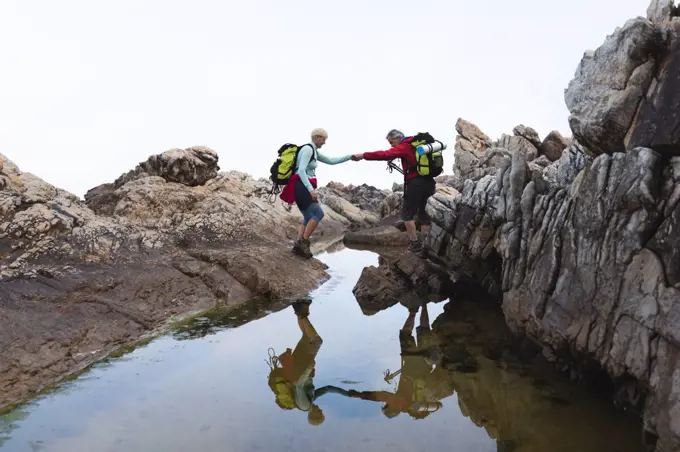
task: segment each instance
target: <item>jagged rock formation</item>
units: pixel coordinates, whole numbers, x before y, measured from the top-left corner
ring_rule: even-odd
[[[285,240],[293,238],[301,217],[293,204],[291,210],[277,198],[269,199],[270,182],[264,179],[255,180],[247,174],[236,171],[223,172],[197,186],[172,182],[178,178],[176,168],[184,168],[192,174],[197,173],[194,161],[210,161],[216,152],[207,148],[190,148],[182,152],[173,149],[161,155],[151,157],[134,171],[122,176],[112,184],[104,184],[90,190],[85,196],[85,203],[97,214],[124,219],[137,225],[160,231],[164,234],[186,241],[196,238],[200,241],[211,240],[222,242],[243,241],[258,235]],[[370,215],[357,208],[346,215],[339,214],[328,205],[324,205],[327,217],[319,226],[320,233],[338,234],[353,225],[363,224],[361,219]],[[157,162],[166,162],[161,166],[169,171],[142,172],[139,168],[158,168]],[[197,178],[185,175],[184,180],[195,182]],[[337,203],[349,203],[337,196]],[[212,174],[213,166],[203,172]]]
[[[677,112],[678,87],[677,45],[680,34],[679,21],[670,2],[655,1],[650,8],[650,19],[635,18],[613,33],[597,51],[586,53],[565,93],[574,140],[555,140],[566,147],[556,162],[544,151],[545,159],[540,163],[529,139],[505,135],[494,143],[477,128],[462,120],[457,124],[456,165],[449,192],[440,189],[427,206],[436,224],[427,240],[434,253],[432,259],[448,266],[464,277],[480,282],[491,292],[501,296],[506,320],[514,330],[528,335],[544,346],[545,355],[569,365],[574,376],[584,375],[590,362],[606,372],[620,390],[616,400],[644,412],[645,438],[661,452],[680,449],[680,387],[674,383],[680,376],[680,315],[680,241],[676,238],[680,209],[680,157],[676,157],[680,124]]]
[[[565,94],[565,101],[571,113],[569,123],[576,139],[585,145],[595,154],[606,152],[621,152],[625,150],[624,140],[632,122],[641,99],[647,93],[661,52],[660,33],[651,21],[641,17],[629,21],[607,38],[603,45],[594,52],[586,52],[577,69],[575,78],[570,82]]]
[[[169,182],[174,182],[189,186],[203,185],[218,175],[219,168],[218,163],[218,154],[212,149],[203,146],[199,146],[182,150],[177,148],[172,149],[160,154],[152,156],[146,161],[141,163],[133,170],[119,177],[113,184],[115,188],[119,188],[129,182],[141,178],[151,176],[159,176]]]
[[[676,310],[680,308],[680,246],[673,232],[680,217],[680,158],[673,158],[667,166],[657,152],[645,148],[637,148],[630,152],[600,156],[592,162],[583,154],[571,148],[560,160],[547,167],[544,174],[558,177],[537,182],[522,151],[506,158],[495,176],[487,175],[475,181],[467,179],[461,192],[438,192],[428,204],[428,211],[436,224],[427,239],[436,259],[443,262],[463,275],[480,282],[492,293],[502,294],[504,314],[510,327],[538,340],[555,355],[570,354],[580,360],[595,360],[618,382],[625,382],[632,395],[627,400],[641,408],[646,398],[647,428],[673,445],[679,438],[674,432],[676,419],[672,415],[678,395],[667,380],[679,372]]]
[[[108,354],[118,346],[152,331],[172,317],[221,305],[233,306],[257,296],[290,297],[306,293],[326,278],[325,266],[316,260],[304,260],[289,253],[301,217],[295,208],[288,210],[279,200],[272,204],[268,202],[269,183],[238,172],[218,173],[217,154],[209,148],[197,147],[181,150],[175,149],[152,157],[115,181],[89,190],[85,203],[73,195],[21,170],[0,154],[0,324],[0,407],[15,402]],[[327,217],[321,224],[319,238],[326,241],[350,228],[354,222],[326,207]]]
[[[329,196],[334,195],[343,199],[349,202],[362,210],[376,214],[380,213],[382,201],[391,194],[389,190],[379,189],[375,187],[364,184],[358,186],[350,185],[346,186],[343,184],[335,182],[329,182],[326,186],[319,189],[321,195]]]
[[[385,197],[381,203],[380,208],[380,212],[381,218],[391,217],[400,213],[403,205],[404,191],[404,184],[394,182],[392,188],[392,192]]]
[[[352,230],[377,225],[382,217],[383,208],[383,204],[387,197],[391,195],[390,190],[381,190],[365,184],[356,187],[352,185],[346,186],[342,184],[334,182],[330,182],[327,186],[319,188],[319,198],[321,202],[330,208],[334,212],[349,219],[353,224]]]
[[[571,114],[569,120],[575,137],[593,155],[631,150],[637,147],[647,147],[667,156],[680,155],[678,144],[680,133],[677,128],[680,99],[676,81],[680,72],[680,49],[678,12],[671,0],[653,0],[648,9],[646,18],[640,17],[630,20],[622,27],[615,30],[595,52],[586,52],[565,94],[565,99]]]
[[[458,133],[455,146],[455,164],[453,176],[439,176],[438,182],[446,184],[460,190],[467,179],[477,180],[487,175],[494,175],[506,157],[510,157],[516,153],[522,153],[530,165],[532,172],[539,174],[551,163],[560,159],[565,149],[571,144],[571,140],[565,138],[557,131],[552,131],[542,142],[536,130],[521,124],[513,129],[514,135],[503,134],[498,140],[493,141],[475,125],[459,117],[455,127]]]
[[[381,190],[365,184],[356,187],[352,185],[346,186],[339,183],[332,182],[318,190],[321,202],[330,207],[332,211],[347,218],[352,221],[349,236],[351,240],[345,243],[373,245],[380,246],[401,245],[408,244],[407,239],[398,229],[386,227],[401,224],[400,215],[403,203],[403,185],[394,184],[392,191],[388,190]]]
[[[401,211],[403,200],[403,186],[395,183],[392,190],[383,190],[364,184],[358,186],[348,185],[332,182],[326,186],[319,189],[320,201],[329,207],[336,213],[345,217],[352,222],[350,229],[354,230],[379,225],[385,217],[390,217]]]
[[[542,143],[538,133],[536,130],[530,127],[520,124],[513,129],[513,135],[522,137],[527,140],[537,149],[541,150]]]

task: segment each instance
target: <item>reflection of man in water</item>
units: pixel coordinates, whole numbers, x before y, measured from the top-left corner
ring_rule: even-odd
[[[325,388],[315,391],[313,383],[313,378],[315,374],[315,358],[323,342],[308,318],[311,301],[307,300],[293,302],[294,311],[297,317],[302,336],[294,350],[287,348],[285,352],[277,357],[270,348],[270,361],[269,362],[271,370],[268,382],[269,386],[276,396],[276,404],[283,409],[291,410],[296,408],[308,412],[308,422],[313,425],[320,425],[326,419],[320,408],[312,402],[327,392],[333,392],[333,388]]]
[[[388,382],[397,375],[401,374],[396,393],[385,391],[349,391],[347,395],[367,400],[384,402],[382,409],[383,414],[390,419],[402,413],[407,413],[415,419],[423,419],[439,409],[442,405],[433,391],[441,380],[447,378],[438,367],[433,370],[434,365],[438,360],[438,351],[435,337],[430,328],[426,302],[421,305],[420,327],[416,328],[417,342],[412,333],[418,308],[409,309],[409,315],[399,334],[402,360],[402,368],[391,375],[387,370],[385,378]]]

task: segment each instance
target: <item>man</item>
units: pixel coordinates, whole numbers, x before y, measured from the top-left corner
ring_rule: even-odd
[[[389,385],[396,376],[400,375],[397,391],[393,392],[383,390],[371,391],[346,390],[335,387],[324,387],[324,392],[328,392],[332,388],[334,393],[353,398],[385,403],[380,411],[388,418],[393,418],[402,413],[407,413],[414,419],[423,419],[442,408],[441,398],[445,394],[454,394],[449,373],[441,367],[440,339],[432,332],[426,305],[428,301],[421,301],[418,306],[410,306],[408,318],[399,333],[399,337],[401,353],[401,365],[398,371],[390,373],[389,368],[385,373],[385,380]],[[416,337],[413,333],[416,315],[421,308],[420,326],[416,328]]]
[[[425,210],[427,201],[435,192],[436,182],[432,176],[421,176],[417,171],[417,163],[415,149],[411,145],[412,137],[405,137],[401,131],[394,129],[387,134],[386,139],[392,147],[388,150],[369,152],[353,155],[351,159],[358,161],[363,159],[367,160],[388,161],[395,159],[400,159],[404,175],[404,197],[402,215],[408,236],[410,240],[409,250],[420,255],[423,251],[422,244],[418,237],[415,220],[417,216],[420,221],[423,233],[427,232],[431,221]]]
[[[319,162],[331,165],[336,165],[348,161],[352,158],[351,154],[340,157],[331,157],[324,154],[319,151],[328,138],[328,134],[324,129],[318,128],[311,132],[311,143],[303,145],[300,149],[297,159],[295,173],[281,192],[280,198],[289,204],[295,203],[303,216],[303,220],[298,232],[297,239],[293,247],[293,252],[305,258],[313,258],[310,248],[310,237],[320,222],[324,217],[324,213],[318,201],[317,189],[316,169]]]

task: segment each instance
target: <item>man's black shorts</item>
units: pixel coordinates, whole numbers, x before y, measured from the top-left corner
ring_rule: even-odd
[[[405,183],[404,204],[403,202],[402,219],[405,221],[415,220],[417,215],[421,225],[430,225],[430,219],[425,210],[427,199],[435,193],[436,185],[434,178],[430,177],[417,177]]]

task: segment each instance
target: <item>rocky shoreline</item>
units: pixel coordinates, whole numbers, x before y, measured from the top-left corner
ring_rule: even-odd
[[[0,153],[0,324],[0,410],[22,400],[101,359],[120,346],[133,342],[163,327],[171,319],[221,306],[232,307],[259,296],[282,299],[304,295],[327,279],[326,266],[316,259],[304,260],[289,252],[300,220],[299,211],[286,208],[280,201],[268,202],[269,183],[238,172],[219,172],[217,152],[203,146],[186,149],[173,149],[150,158],[112,183],[90,189],[84,201],[21,170]],[[342,238],[344,232],[379,223],[381,202],[392,193],[365,186],[356,187],[331,184],[320,191],[327,215],[321,225],[311,250],[318,252]]]
[[[448,271],[452,279],[474,282],[500,301],[507,324],[516,334],[530,338],[541,346],[545,356],[576,379],[588,380],[605,373],[617,404],[642,416],[644,424],[643,440],[650,450],[669,451],[680,450],[680,253],[680,117],[680,12],[669,0],[653,0],[645,17],[633,18],[614,31],[596,51],[586,51],[564,95],[573,136],[566,138],[554,130],[541,140],[537,132],[523,124],[494,141],[473,124],[460,118],[457,123],[454,176],[442,178],[427,208],[435,224],[426,238],[431,251],[429,259]],[[369,289],[387,277],[407,283],[411,275],[392,265],[365,271],[355,290],[360,303],[376,304]],[[349,241],[368,245],[370,232],[348,234]],[[384,245],[386,231],[379,231],[375,244]]]

